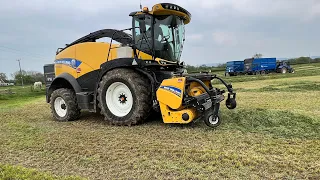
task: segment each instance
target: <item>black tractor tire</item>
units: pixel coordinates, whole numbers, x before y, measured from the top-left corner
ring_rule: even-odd
[[[287,68],[283,67],[281,70],[282,75],[283,74],[287,73]]]
[[[50,101],[51,111],[54,119],[61,122],[71,121],[79,119],[81,114],[81,110],[78,107],[77,101],[76,99],[76,95],[73,90],[64,88],[59,88],[61,89],[57,89],[51,94]],[[65,111],[65,115],[60,115],[62,114],[58,112],[61,107],[61,110]],[[58,104],[58,100],[62,103],[59,108]],[[54,104],[57,103],[56,105]]]
[[[293,67],[290,71],[290,73],[295,73],[295,71]]]
[[[101,114],[104,116],[106,121],[113,125],[117,125],[122,126],[126,125],[128,126],[140,124],[146,120],[150,114],[152,109],[152,104],[151,87],[150,80],[133,69],[120,68],[109,71],[105,74],[99,84],[97,99],[98,101],[98,106],[101,110]],[[108,106],[107,102],[108,100],[112,105],[111,100],[118,96],[115,92],[113,97],[110,88],[109,92],[113,98],[108,99],[106,94],[109,87],[109,85],[111,89],[114,83],[121,83],[121,86],[127,88],[126,91],[129,91],[131,95],[124,98],[126,101],[121,103],[127,103],[127,98],[133,97],[131,99],[132,105],[130,111],[124,115],[112,113],[112,107]],[[119,105],[121,102],[121,98],[120,100],[121,93],[119,99]],[[117,103],[114,99],[113,103]],[[118,104],[113,105],[118,106]],[[113,91],[116,92],[116,90]]]

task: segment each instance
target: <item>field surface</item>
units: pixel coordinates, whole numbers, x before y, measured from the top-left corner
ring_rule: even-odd
[[[277,74],[260,77],[227,77],[237,91],[237,109],[230,111],[223,104],[221,113],[223,122],[217,129],[210,129],[202,122],[186,125],[173,125],[163,124],[159,118],[152,117],[145,124],[129,127],[117,127],[106,124],[101,116],[84,112],[80,120],[72,122],[63,123],[54,121],[51,117],[49,106],[45,102],[44,92],[29,92],[26,88],[22,89],[17,87],[15,95],[0,95],[0,108],[0,179],[129,179],[220,179],[224,178],[233,179],[320,179],[320,70],[317,65],[297,66],[295,74],[281,75]]]

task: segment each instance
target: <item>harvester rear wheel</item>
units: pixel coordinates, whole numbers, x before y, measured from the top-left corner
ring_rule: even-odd
[[[106,73],[100,82],[98,90],[98,106],[101,110],[101,114],[104,115],[105,119],[109,122],[114,125],[133,125],[138,124],[142,122],[150,115],[150,111],[152,107],[151,90],[151,85],[149,79],[131,69],[124,69],[115,69]]]
[[[75,93],[70,89],[62,88],[54,91],[52,92],[50,100],[51,110],[54,118],[59,121],[70,121],[79,119],[81,112],[81,111],[78,107],[78,106]]]

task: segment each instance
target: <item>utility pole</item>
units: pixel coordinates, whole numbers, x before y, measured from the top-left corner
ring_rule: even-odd
[[[19,62],[20,74],[22,82],[22,86],[24,86],[23,81],[22,71],[20,61],[20,59],[16,60]]]
[[[309,52],[309,63],[311,63],[311,56]]]

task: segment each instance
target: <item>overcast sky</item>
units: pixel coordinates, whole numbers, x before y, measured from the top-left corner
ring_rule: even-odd
[[[267,0],[175,0],[173,1],[165,1],[178,4],[187,9],[192,15],[191,23],[186,26],[186,40],[182,60],[188,64],[221,63],[231,60],[241,60],[251,56],[255,53],[261,53],[266,57],[275,57],[279,58],[320,55],[320,35],[320,0],[279,0],[275,1]],[[139,10],[139,0],[94,0],[90,1],[78,0],[58,0],[52,1],[46,0],[0,0],[0,72],[5,72],[8,76],[19,68],[16,59],[21,59],[22,69],[41,71],[44,64],[53,62],[56,49],[89,33],[100,29],[111,28],[127,28],[131,26],[130,12]],[[164,1],[142,0],[142,5],[151,8],[153,4]]]

